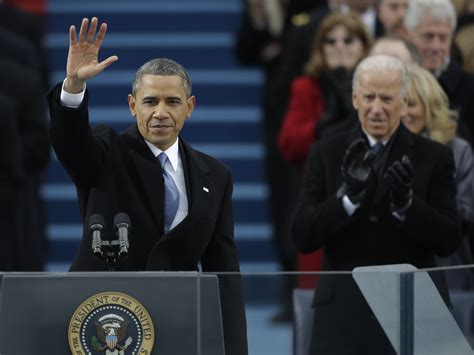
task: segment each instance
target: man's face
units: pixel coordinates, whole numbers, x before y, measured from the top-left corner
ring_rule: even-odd
[[[417,48],[421,58],[421,66],[428,70],[433,71],[442,69],[446,59],[449,55],[452,41],[453,29],[447,20],[442,20],[426,15],[422,19],[418,27],[412,32],[411,37],[412,41]]]
[[[405,31],[404,26],[404,18],[407,11],[408,5],[408,0],[382,0],[379,5],[378,10],[378,18],[382,23],[385,30],[387,34],[395,34],[404,35]]]
[[[406,112],[406,99],[401,93],[401,77],[399,71],[386,71],[382,72],[370,71],[360,72],[359,83],[353,91],[353,105],[358,112],[359,120],[363,129],[370,135],[378,140],[383,140],[387,139],[393,134],[400,124],[401,115]]]
[[[143,137],[148,141],[160,149],[165,150],[171,146],[176,140],[179,133],[184,125],[185,120],[191,115],[195,104],[195,96],[187,97],[183,84],[182,77],[175,75],[171,76],[153,75],[147,74],[142,76],[140,84],[137,89],[135,95],[128,95],[128,101],[131,113],[137,120],[138,129]]]

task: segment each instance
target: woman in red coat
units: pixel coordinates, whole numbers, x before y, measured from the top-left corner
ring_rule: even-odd
[[[352,88],[352,72],[361,59],[366,56],[370,48],[372,39],[365,25],[356,14],[348,14],[334,13],[327,16],[322,22],[316,34],[312,55],[305,67],[305,75],[295,78],[292,84],[290,102],[279,133],[278,142],[279,148],[283,157],[290,162],[299,165],[303,169],[310,146],[317,139],[321,139],[338,132],[339,126],[347,122],[353,112],[351,96]],[[320,270],[322,253],[319,252],[298,256],[298,271],[315,271]],[[314,288],[316,278],[303,276],[299,278],[299,287]]]

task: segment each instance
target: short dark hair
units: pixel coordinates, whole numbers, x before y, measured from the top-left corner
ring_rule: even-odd
[[[190,77],[188,73],[184,67],[178,63],[173,60],[166,58],[157,58],[149,61],[144,64],[136,71],[133,83],[132,84],[132,94],[134,97],[137,90],[140,85],[142,76],[147,74],[154,75],[172,76],[176,75],[181,77],[183,84],[187,97],[190,97],[192,94],[192,82]]]

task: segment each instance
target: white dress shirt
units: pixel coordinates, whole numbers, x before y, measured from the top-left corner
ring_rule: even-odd
[[[168,160],[165,165],[165,169],[172,177],[177,187],[179,196],[179,203],[177,212],[173,221],[170,227],[170,230],[180,223],[188,214],[188,203],[186,190],[186,186],[183,167],[179,152],[179,138],[177,138],[174,144],[165,151],[164,151],[168,157]],[[84,86],[83,91],[77,94],[73,94],[69,93],[64,90],[64,80],[60,97],[61,103],[64,107],[72,108],[76,108],[80,106],[84,98],[85,90],[86,86]],[[156,158],[163,151],[158,148],[146,140],[144,140],[147,145]],[[157,164],[159,164],[158,159],[157,160]]]

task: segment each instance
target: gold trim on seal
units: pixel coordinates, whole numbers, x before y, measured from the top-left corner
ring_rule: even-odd
[[[100,307],[107,305],[118,305],[127,309],[135,315],[139,321],[143,332],[143,339],[140,347],[138,353],[146,355],[151,353],[153,346],[155,335],[153,323],[149,314],[143,305],[134,298],[126,294],[119,292],[103,292],[90,297],[79,306],[74,313],[71,318],[68,329],[68,340],[70,349],[73,355],[87,355],[82,346],[80,338],[80,333],[83,322],[88,317],[91,312]]]

